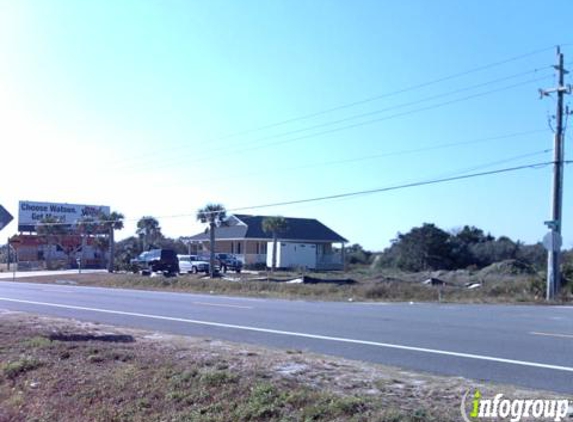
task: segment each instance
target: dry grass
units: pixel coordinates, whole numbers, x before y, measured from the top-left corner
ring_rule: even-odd
[[[469,389],[479,388],[484,394],[502,393],[516,397],[540,396],[550,398],[551,394],[519,390],[510,387],[486,385],[457,378],[438,377],[413,373],[392,368],[306,354],[299,351],[278,351],[205,339],[174,336],[21,314],[0,312],[0,421],[222,421],[372,421],[387,422],[458,421],[461,396]]]
[[[195,275],[186,275],[175,277],[152,277],[133,274],[112,274],[104,273],[24,278],[20,281],[46,283],[68,283],[82,285],[133,289],[166,290],[180,292],[195,292],[256,297],[272,297],[290,299],[326,300],[345,301],[400,301],[474,303],[544,303],[544,280],[538,275],[499,275],[463,272],[437,273],[424,273],[372,272],[364,270],[355,270],[348,273],[334,273],[312,274],[313,277],[323,281],[310,284],[289,284],[282,280],[296,277],[297,273],[278,273],[274,276],[276,281],[266,281],[265,275],[250,274],[232,275],[233,280],[221,279],[211,279]],[[441,287],[425,285],[420,282],[436,274],[448,284]],[[572,301],[571,286],[563,289],[560,302],[568,302]],[[470,290],[465,287],[469,283],[481,283],[481,288]]]

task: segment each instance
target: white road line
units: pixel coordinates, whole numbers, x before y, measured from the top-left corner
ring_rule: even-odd
[[[40,291],[54,293],[77,293],[77,291],[72,290],[54,289],[39,289]]]
[[[566,338],[573,339],[573,334],[550,333],[545,332],[531,332],[529,333],[533,335],[544,336],[561,338]]]
[[[199,305],[210,306],[221,307],[225,307],[243,309],[253,309],[253,307],[251,306],[236,305],[230,304],[210,303],[208,302],[191,302],[194,304]]]
[[[495,357],[491,356],[457,352],[419,347],[346,338],[287,331],[231,324],[164,316],[114,310],[94,308],[52,303],[42,302],[0,297],[0,301],[28,304],[59,308],[70,309],[94,312],[154,319],[187,323],[192,324],[257,332],[320,340],[363,345],[425,353],[501,363],[538,368],[569,372],[573,372],[573,367],[570,367]]]

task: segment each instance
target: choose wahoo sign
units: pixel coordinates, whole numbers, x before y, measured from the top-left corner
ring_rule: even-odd
[[[32,232],[36,231],[36,227],[40,222],[46,218],[53,218],[60,222],[73,225],[79,220],[86,217],[91,217],[95,218],[101,215],[110,215],[110,206],[87,205],[28,201],[19,201],[18,214],[18,230],[21,232]]]

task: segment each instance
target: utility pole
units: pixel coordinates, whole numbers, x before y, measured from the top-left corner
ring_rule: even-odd
[[[571,93],[571,86],[565,86],[564,81],[564,76],[567,72],[564,68],[564,58],[558,46],[557,49],[557,65],[554,66],[557,72],[558,80],[558,87],[547,90],[540,90],[541,96],[548,96],[553,93],[557,94],[556,126],[554,140],[553,180],[553,184],[551,208],[551,220],[544,223],[549,227],[550,231],[546,237],[546,246],[548,250],[547,283],[546,296],[546,300],[553,300],[558,292],[561,284],[560,260],[562,219],[563,187],[564,153],[563,118],[564,106],[563,105],[564,95]]]

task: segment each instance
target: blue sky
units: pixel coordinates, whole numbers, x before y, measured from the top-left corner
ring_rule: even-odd
[[[553,135],[547,122],[556,107],[554,98],[539,99],[537,89],[554,87],[555,44],[562,44],[566,62],[573,69],[573,37],[570,30],[571,1],[323,1],[71,1],[0,1],[0,132],[3,176],[0,203],[16,216],[18,200],[29,200],[109,205],[127,216],[126,227],[119,237],[133,234],[136,220],[144,215],[157,216],[167,236],[191,235],[203,229],[194,219],[195,210],[209,202],[220,202],[230,209],[365,190],[425,180],[550,161]],[[430,221],[448,230],[468,224],[528,242],[538,242],[547,231],[542,222],[549,218],[551,168],[541,168],[345,199],[251,210],[259,214],[317,218],[347,238],[377,251],[386,247],[396,234]],[[564,246],[573,247],[571,167],[565,169]],[[1,233],[7,237],[17,230],[14,222]]]

